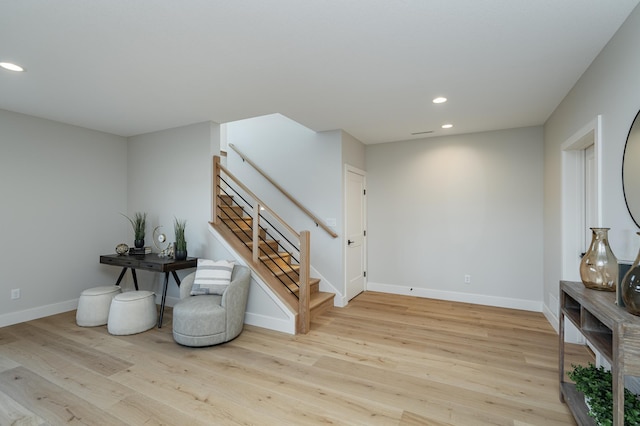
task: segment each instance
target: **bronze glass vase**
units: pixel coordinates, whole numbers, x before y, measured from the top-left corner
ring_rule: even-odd
[[[640,250],[634,262],[623,278],[621,285],[622,299],[626,308],[631,314],[640,315]],[[640,235],[640,231],[636,234]]]
[[[610,247],[608,241],[608,230],[611,228],[591,228],[592,232],[592,239],[589,247],[582,259],[580,265],[580,274],[582,282],[587,288],[591,289],[607,291],[615,291],[618,280],[618,265],[617,260]]]

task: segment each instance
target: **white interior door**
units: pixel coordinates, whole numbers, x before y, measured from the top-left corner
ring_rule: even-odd
[[[351,300],[355,296],[364,291],[366,279],[366,254],[365,205],[365,174],[348,169],[346,173],[345,207],[346,211],[345,216],[345,256],[346,294],[347,300]]]
[[[597,178],[594,145],[591,145],[584,150],[584,159],[585,163],[584,168],[585,173],[584,184],[584,219],[585,217],[584,230],[585,240],[583,246],[583,253],[586,253],[591,241],[592,235],[591,227],[598,227],[597,190]]]

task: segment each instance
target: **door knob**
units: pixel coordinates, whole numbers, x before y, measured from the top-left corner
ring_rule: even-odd
[[[348,240],[348,245],[350,245],[355,242],[351,240]]]

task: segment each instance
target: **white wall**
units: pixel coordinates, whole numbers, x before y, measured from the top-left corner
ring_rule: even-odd
[[[128,226],[118,212],[126,212],[127,198],[127,144],[124,138],[7,111],[0,110],[0,187],[2,235],[3,242],[0,246],[0,266],[3,276],[0,282],[0,326],[7,325],[74,309],[80,292],[89,287],[114,283],[117,275],[113,268],[99,264],[99,254],[114,253],[115,245],[125,237]],[[16,288],[21,289],[21,299],[10,301],[10,290]]]
[[[367,146],[368,260],[368,289],[421,296],[534,310],[542,310],[542,183],[543,135],[541,126],[482,133],[432,138]],[[466,274],[471,276],[471,284],[463,282]]]
[[[364,171],[366,171],[366,146],[361,142],[349,134],[343,131],[342,134],[342,153],[343,163]]]
[[[234,145],[304,206],[322,220],[333,218],[338,225],[333,230],[341,236],[335,239],[331,237],[259,176],[249,164],[243,162],[235,151],[229,147],[227,161],[228,169],[243,182],[268,205],[297,231],[307,230],[311,231],[311,265],[328,281],[340,293],[344,294],[342,259],[342,164],[341,131],[315,132],[279,114],[227,123],[227,142]]]
[[[210,122],[205,122],[192,125],[136,136],[129,138],[128,153],[128,212],[130,216],[139,211],[148,213],[146,244],[153,247],[152,238],[152,230],[157,226],[161,226],[169,241],[175,241],[174,230],[174,218],[187,221],[185,232],[189,256],[206,257],[214,257],[209,245],[210,235],[208,230],[211,208],[211,187],[212,151],[219,147],[217,136],[218,125]],[[150,272],[138,271],[139,287],[161,293],[162,275]],[[179,296],[178,288],[171,277],[167,296],[175,298]],[[133,235],[131,230],[126,242],[132,246]],[[193,270],[177,272],[182,277]]]
[[[551,315],[557,315],[555,300],[558,296],[559,282],[562,278],[561,251],[561,144],[598,116],[602,114],[602,225],[610,228],[609,241],[618,259],[631,261],[636,255],[640,240],[635,234],[637,229],[627,212],[622,191],[621,170],[624,147],[630,126],[640,107],[640,56],[637,51],[640,38],[640,8],[637,7],[554,112],[545,125],[545,168],[544,187],[545,193],[544,228],[544,290],[545,304]]]

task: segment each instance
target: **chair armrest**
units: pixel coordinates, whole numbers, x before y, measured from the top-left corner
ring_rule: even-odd
[[[251,277],[251,273],[248,267],[239,265],[235,265],[233,270],[231,283],[223,293],[221,301],[221,307],[225,309],[226,313],[226,334],[228,340],[240,334],[243,328]]]
[[[224,307],[229,304],[237,304],[239,301],[242,306],[242,300],[246,300],[249,288],[251,275],[249,268],[239,265],[235,265],[233,271],[230,284],[229,285],[222,295],[221,306]]]
[[[183,299],[190,296],[191,289],[192,289],[195,277],[195,272],[192,272],[186,276],[181,280],[180,289],[180,299]]]

